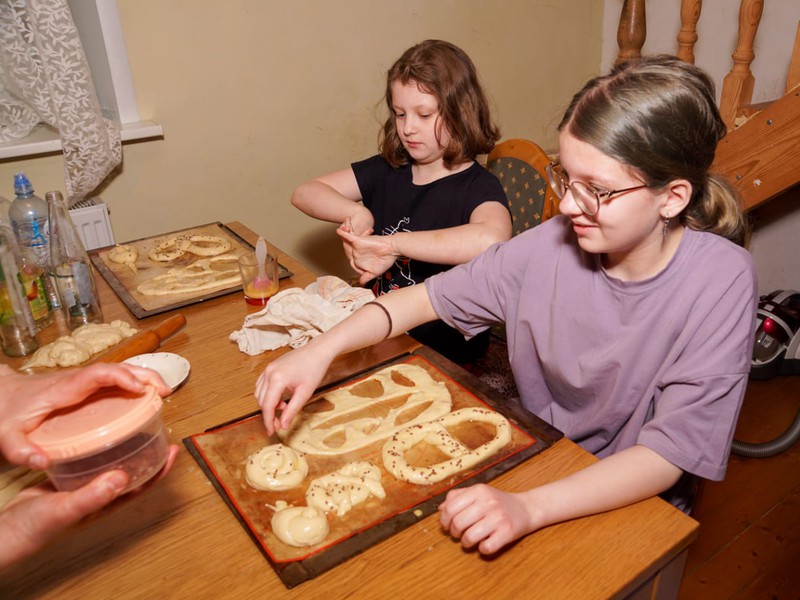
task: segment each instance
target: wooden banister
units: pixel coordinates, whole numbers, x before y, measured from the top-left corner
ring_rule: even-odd
[[[750,69],[750,65],[755,56],[753,49],[754,41],[763,10],[763,0],[742,0],[739,13],[739,29],[737,46],[732,56],[734,64],[729,74],[724,77],[720,101],[720,113],[729,131],[732,130],[740,107],[751,102],[754,88],[754,77]]]
[[[680,15],[681,21],[681,29],[677,37],[678,45],[677,57],[686,62],[694,64],[695,60],[693,50],[694,46],[698,39],[696,31],[696,26],[699,19],[702,7],[702,0],[683,0],[681,3]]]
[[[800,23],[799,21],[790,63],[789,72],[788,70],[785,92],[788,93],[800,84]]]
[[[645,0],[624,0],[618,27],[617,38],[619,49],[616,64],[620,63],[633,58],[639,58],[646,36],[646,23]]]

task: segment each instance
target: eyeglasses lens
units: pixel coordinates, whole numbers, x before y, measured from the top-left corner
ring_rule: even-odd
[[[572,191],[573,198],[580,209],[585,213],[589,215],[593,215],[597,214],[599,206],[599,201],[593,190],[581,182],[567,183],[558,165],[548,165],[546,171],[549,181],[551,187],[559,199],[563,199],[568,189]]]

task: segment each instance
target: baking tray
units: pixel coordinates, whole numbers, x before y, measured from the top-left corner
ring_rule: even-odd
[[[215,222],[127,242],[123,245],[135,246],[139,252],[139,258],[136,264],[138,273],[134,273],[127,266],[110,261],[107,257],[108,253],[115,246],[110,246],[92,250],[88,253],[94,266],[134,316],[140,319],[242,290],[241,282],[191,293],[162,296],[145,296],[136,290],[137,286],[144,281],[163,273],[174,266],[187,266],[200,258],[193,255],[188,255],[167,263],[161,263],[149,260],[146,255],[154,245],[169,237],[180,235],[188,235],[207,234],[226,238],[231,242],[232,248],[227,254],[237,255],[253,250],[253,246],[221,222]],[[293,276],[291,272],[279,263],[279,278],[283,279]]]
[[[501,413],[511,422],[513,433],[511,443],[476,467],[431,486],[416,486],[396,479],[385,471],[381,457],[382,440],[365,448],[335,457],[308,455],[309,473],[301,486],[292,490],[277,492],[255,490],[246,483],[244,470],[247,457],[264,446],[280,442],[277,436],[267,436],[260,412],[255,412],[188,437],[183,442],[286,587],[290,588],[316,576],[435,512],[449,489],[491,480],[551,446],[564,435],[511,400],[498,398],[495,392],[479,380],[432,350],[423,347],[411,354],[372,368],[365,372],[318,390],[314,398],[322,398],[327,391],[365,379],[372,373],[394,364],[409,363],[422,366],[437,380],[445,382],[453,400],[453,410],[470,406],[488,407]],[[329,516],[330,532],[327,538],[317,546],[298,548],[286,545],[272,534],[270,522],[273,512],[264,505],[283,500],[294,506],[306,505],[304,494],[310,481],[355,460],[367,460],[381,469],[386,499],[371,498],[341,518]],[[468,445],[462,429],[457,434]]]

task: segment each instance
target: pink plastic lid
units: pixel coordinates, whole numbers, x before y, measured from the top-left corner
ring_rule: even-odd
[[[39,427],[29,434],[29,439],[41,448],[53,460],[62,460],[85,456],[125,440],[143,428],[161,409],[163,402],[153,386],[146,386],[145,393],[138,395],[116,388],[104,389],[94,394],[81,403],[52,413]]]

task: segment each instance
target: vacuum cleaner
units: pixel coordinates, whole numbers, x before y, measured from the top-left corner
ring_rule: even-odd
[[[757,314],[755,333],[755,340],[751,363],[750,378],[756,380],[766,380],[781,375],[800,374],[800,292],[793,290],[776,290],[760,298]],[[763,458],[776,455],[790,448],[800,437],[800,410],[789,429],[779,437],[769,442],[754,444],[733,440],[732,453],[740,456],[754,458]]]

